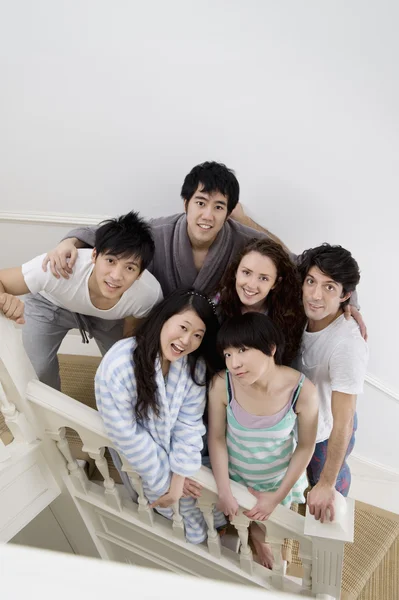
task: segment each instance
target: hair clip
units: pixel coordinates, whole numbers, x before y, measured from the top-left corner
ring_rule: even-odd
[[[189,290],[191,291],[186,292],[190,295],[196,296],[200,297],[208,302],[212,309],[215,315],[217,314],[216,310],[216,306],[212,300],[209,297],[202,293],[201,292],[193,291]]]

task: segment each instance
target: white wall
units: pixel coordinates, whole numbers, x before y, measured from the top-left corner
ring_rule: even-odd
[[[179,191],[185,174],[197,163],[211,158],[235,168],[242,187],[242,200],[255,216],[296,251],[326,241],[350,248],[362,268],[360,299],[370,332],[370,374],[398,393],[399,387],[396,374],[398,326],[396,311],[398,292],[396,231],[399,145],[398,3],[386,0],[375,3],[356,0],[331,3],[258,0],[178,0],[141,2],[130,0],[16,0],[3,4],[0,25],[0,194],[2,211],[33,211],[90,214],[118,214],[135,207],[148,217],[180,211]],[[13,265],[53,245],[66,227],[0,224],[0,266]],[[373,405],[367,396],[367,453],[380,456],[372,437],[373,412],[382,432],[386,421],[399,423],[399,404],[391,400]],[[399,462],[387,441],[381,457],[394,467]]]

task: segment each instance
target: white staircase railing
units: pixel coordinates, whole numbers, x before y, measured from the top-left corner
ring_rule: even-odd
[[[236,577],[272,589],[282,589],[296,593],[328,594],[339,599],[340,592],[344,543],[353,539],[353,501],[344,502],[344,509],[338,522],[321,524],[310,515],[304,517],[282,506],[278,506],[267,521],[268,541],[272,547],[275,560],[273,570],[266,569],[255,562],[248,541],[248,528],[251,522],[242,512],[253,508],[256,499],[240,484],[231,481],[233,493],[240,506],[239,515],[232,522],[237,531],[240,547],[238,555],[224,546],[214,526],[213,509],[218,499],[216,483],[210,470],[204,467],[193,478],[204,487],[198,503],[208,525],[207,548],[194,546],[185,542],[183,523],[176,506],[173,522],[161,517],[150,508],[144,495],[140,478],[121,457],[124,471],[128,474],[138,495],[138,504],[133,503],[115,483],[110,475],[107,462],[104,458],[104,450],[112,445],[105,432],[101,418],[98,412],[37,381],[32,381],[27,387],[27,398],[33,404],[35,414],[64,457],[68,470],[69,488],[81,511],[89,530],[95,532],[93,539],[101,555],[105,558],[116,558],[108,545],[104,550],[104,538],[110,543],[106,512],[128,523],[141,524],[146,527],[146,531],[166,536],[171,545],[178,543],[183,545],[187,557],[191,552],[198,562],[198,553],[209,562],[220,566],[227,578],[229,572]],[[83,444],[82,450],[92,457],[104,479],[103,487],[88,480],[85,472],[74,459],[69,448],[65,432],[67,426],[78,432]],[[281,549],[286,538],[297,540],[299,544],[299,553],[303,566],[303,576],[301,581],[293,582],[286,574]],[[127,536],[125,540],[127,554],[132,540]],[[179,565],[174,563],[171,570],[179,570]],[[99,510],[102,516],[101,528],[98,520]],[[118,551],[119,560],[122,554]]]

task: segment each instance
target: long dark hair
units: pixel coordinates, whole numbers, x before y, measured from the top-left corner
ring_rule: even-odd
[[[157,389],[155,367],[156,358],[161,351],[160,340],[161,330],[168,319],[175,315],[190,309],[194,310],[206,326],[206,332],[199,347],[193,352],[187,355],[187,359],[191,377],[197,385],[205,385],[207,381],[198,381],[196,370],[198,361],[201,357],[205,360],[208,376],[214,374],[219,365],[216,350],[216,337],[219,327],[213,303],[200,291],[191,288],[177,290],[171,294],[160,303],[154,307],[146,319],[138,328],[136,332],[136,347],[133,353],[133,360],[137,389],[137,402],[135,408],[136,420],[141,421],[148,418],[151,410],[159,417],[159,408],[157,398]]]
[[[217,350],[221,354],[228,348],[240,348],[244,347],[257,349],[267,356],[273,356],[274,349],[274,360],[277,365],[281,365],[284,353],[284,338],[280,328],[266,315],[254,312],[248,312],[226,320],[222,325],[217,336]]]
[[[230,318],[242,314],[242,305],[236,290],[236,275],[238,267],[243,257],[252,252],[256,252],[271,259],[277,269],[277,279],[274,287],[265,299],[265,308],[269,317],[281,328],[285,341],[285,348],[283,356],[283,364],[290,365],[296,356],[300,346],[301,339],[306,321],[306,317],[303,309],[301,285],[298,272],[288,254],[279,244],[268,238],[251,240],[235,258],[230,264],[225,273],[220,286],[220,306],[223,318]]]

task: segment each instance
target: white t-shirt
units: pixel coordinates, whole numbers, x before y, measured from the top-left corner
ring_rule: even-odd
[[[361,335],[357,324],[354,319],[346,320],[343,314],[327,327],[319,332],[312,333],[305,331],[302,338],[300,353],[296,367],[307,376],[316,386],[319,398],[319,416],[317,436],[317,442],[324,441],[329,438],[333,424],[333,419],[331,409],[331,396],[333,391],[354,395],[362,394],[368,358],[368,347]]]
[[[68,279],[54,277],[49,268],[46,273],[42,269],[42,264],[45,254],[41,255],[22,265],[22,272],[27,286],[32,294],[38,293],[55,305],[73,312],[89,316],[97,317],[108,320],[121,319],[128,316],[139,318],[146,316],[155,304],[161,301],[163,297],[160,284],[149,271],[144,270],[141,275],[123,294],[115,306],[105,310],[97,308],[92,304],[89,293],[88,282],[94,266],[91,260],[92,249],[78,249],[78,256],[72,273]]]

